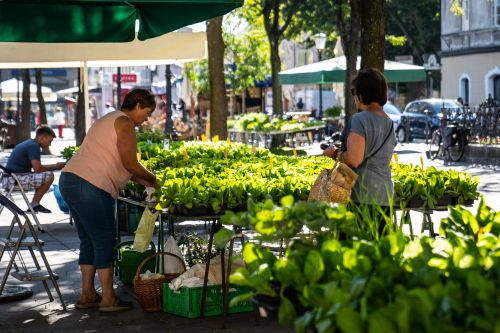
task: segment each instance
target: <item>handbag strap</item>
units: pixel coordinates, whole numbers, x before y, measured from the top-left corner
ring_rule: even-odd
[[[385,138],[383,142],[376,151],[366,158],[363,162],[363,165],[369,159],[378,153],[383,147],[389,138],[391,134],[393,131],[393,125],[391,120],[391,126],[386,137]]]

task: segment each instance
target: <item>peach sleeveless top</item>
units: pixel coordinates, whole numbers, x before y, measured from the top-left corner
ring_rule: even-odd
[[[119,155],[116,131],[114,125],[116,118],[127,115],[121,111],[115,111],[107,114],[92,125],[79,149],[69,161],[62,171],[72,173],[82,178],[97,187],[109,193],[113,198],[117,198],[120,190],[123,189],[132,176],[124,167]]]

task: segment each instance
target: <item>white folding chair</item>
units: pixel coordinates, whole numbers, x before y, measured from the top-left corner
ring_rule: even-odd
[[[27,212],[31,214],[36,224],[39,231],[43,233],[46,231],[42,227],[36,214],[37,214],[33,209],[25,191],[16,174],[14,173],[10,173],[4,166],[0,164],[0,170],[2,174],[1,177],[8,176],[12,177],[14,179],[15,185],[11,187],[11,188],[7,190],[3,189],[5,193],[4,195],[12,201],[14,201],[13,192],[20,192],[28,208]],[[4,207],[0,205],[0,215]]]

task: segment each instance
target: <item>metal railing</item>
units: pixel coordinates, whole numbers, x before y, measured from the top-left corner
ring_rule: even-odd
[[[469,141],[477,143],[500,143],[500,103],[490,98],[476,107],[465,107],[465,115],[457,115],[457,121],[461,123],[466,128],[470,130],[470,136]]]

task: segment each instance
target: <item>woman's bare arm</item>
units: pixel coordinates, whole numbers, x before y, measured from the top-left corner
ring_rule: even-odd
[[[134,181],[139,182],[144,185],[147,184],[151,186],[155,186],[156,179],[155,175],[143,167],[137,160],[137,146],[135,134],[134,123],[126,116],[116,118],[114,126],[117,136],[117,146],[123,166],[132,174]]]
[[[365,146],[366,142],[364,137],[354,132],[350,132],[347,139],[347,151],[340,153],[340,158],[348,165],[353,168],[358,168],[362,163],[364,158]]]

